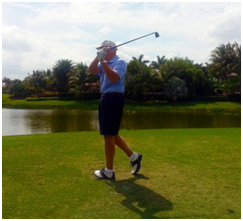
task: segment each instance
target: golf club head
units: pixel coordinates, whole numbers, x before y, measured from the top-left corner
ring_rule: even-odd
[[[158,32],[155,32],[148,34],[144,36],[142,36],[140,37],[129,41],[115,46],[115,47],[110,48],[110,50],[114,49],[121,46],[129,43],[137,40],[148,36],[154,34],[155,34],[155,37],[158,38],[159,37],[159,33]]]

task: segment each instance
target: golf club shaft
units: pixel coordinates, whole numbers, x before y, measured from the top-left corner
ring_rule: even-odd
[[[134,41],[148,36],[156,33],[157,32],[153,32],[153,33],[148,34],[138,38],[131,40],[127,42],[123,43],[111,48],[111,49],[109,50],[114,49],[125,44],[129,43]]]

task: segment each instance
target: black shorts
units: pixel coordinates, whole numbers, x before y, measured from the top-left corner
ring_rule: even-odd
[[[100,134],[103,135],[109,135],[114,136],[118,135],[118,133],[122,116],[123,109],[124,105],[124,96],[123,94],[115,93],[110,93],[103,95],[102,95],[100,100],[99,107],[99,120]]]

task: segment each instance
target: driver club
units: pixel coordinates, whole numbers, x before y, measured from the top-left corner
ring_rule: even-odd
[[[114,49],[118,47],[129,43],[142,38],[146,37],[150,35],[155,34],[155,37],[158,38],[159,37],[159,33],[158,32],[154,32],[149,34],[148,34],[135,39],[129,41],[118,45],[114,47],[110,48],[111,49],[109,50]]]

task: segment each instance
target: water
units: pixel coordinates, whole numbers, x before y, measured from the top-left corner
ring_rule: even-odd
[[[81,131],[99,131],[98,118],[98,111],[66,110],[39,110],[17,109],[2,109],[2,136],[15,135],[64,132]],[[150,129],[173,128],[212,128],[235,127],[241,127],[241,114],[214,113],[200,113],[196,112],[190,113],[179,113],[155,111],[150,112],[144,111],[124,111],[120,129]]]

